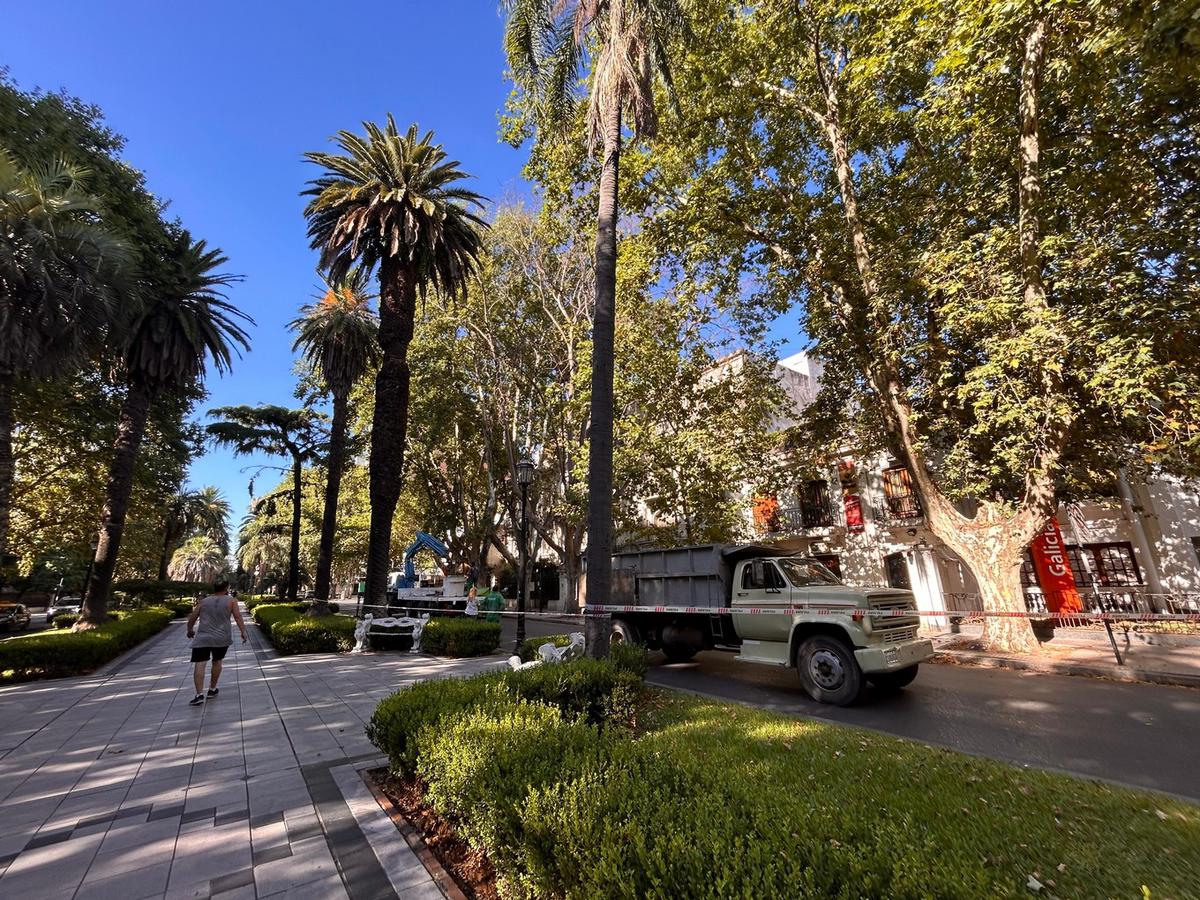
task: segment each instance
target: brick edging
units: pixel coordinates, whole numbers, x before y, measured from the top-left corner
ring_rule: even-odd
[[[452,900],[469,900],[465,894],[425,842],[419,831],[411,824],[382,789],[368,770],[364,770],[359,773],[367,787],[421,862],[444,896]]]

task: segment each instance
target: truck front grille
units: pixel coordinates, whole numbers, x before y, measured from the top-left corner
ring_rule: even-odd
[[[907,642],[916,639],[918,628],[914,626],[895,628],[880,632],[884,643],[890,644]]]

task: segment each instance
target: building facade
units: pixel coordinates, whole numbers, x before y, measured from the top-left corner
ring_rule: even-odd
[[[755,498],[748,515],[749,525],[761,539],[820,558],[849,584],[860,586],[890,586],[912,589],[922,610],[978,610],[978,586],[963,562],[928,529],[906,467],[885,454],[865,459],[844,458],[830,464],[825,470],[799,480],[776,496]],[[1142,483],[1119,480],[1117,497],[1060,506],[1056,519],[1074,584],[1085,609],[1121,611],[1200,611],[1200,484],[1166,478]],[[802,353],[782,361],[777,368],[780,381],[798,411],[812,401],[821,375],[819,365]],[[1029,552],[1021,574],[1029,609],[1043,612],[1047,607],[1043,577]],[[948,625],[945,619],[931,615],[925,623],[932,628]]]

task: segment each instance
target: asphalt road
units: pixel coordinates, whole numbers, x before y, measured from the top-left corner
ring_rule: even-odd
[[[658,653],[651,654],[650,683],[697,692],[789,714],[871,729],[1021,765],[1054,770],[1167,792],[1200,802],[1200,767],[1196,761],[1200,742],[1200,690],[1148,684],[1128,684],[1083,677],[1046,675],[938,664],[924,665],[916,681],[898,696],[884,697],[869,692],[861,705],[845,709],[814,703],[799,688],[795,671],[738,662],[735,654],[715,651],[701,654],[688,664],[670,664]],[[570,626],[530,619],[526,630],[530,636],[570,631]],[[506,617],[504,632],[508,641],[515,636],[515,625]]]

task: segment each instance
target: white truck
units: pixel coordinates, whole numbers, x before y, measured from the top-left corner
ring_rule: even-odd
[[[612,638],[662,650],[670,661],[689,661],[699,650],[737,649],[741,661],[797,669],[801,685],[815,701],[846,706],[859,700],[868,682],[885,691],[897,691],[915,679],[919,664],[933,655],[932,641],[919,637],[919,619],[911,592],[893,589],[861,589],[847,586],[819,561],[763,545],[723,545],[716,544],[620,553],[613,556],[612,607]]]

